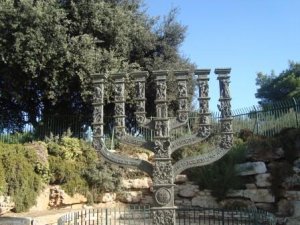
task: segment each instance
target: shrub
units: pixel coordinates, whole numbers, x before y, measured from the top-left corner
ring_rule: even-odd
[[[245,152],[246,146],[244,142],[238,141],[230,151],[229,153],[219,160],[212,164],[202,167],[195,168],[191,169],[187,172],[190,180],[194,181],[198,184],[201,189],[209,189],[212,191],[212,195],[217,198],[218,201],[223,200],[230,189],[237,189],[243,187],[243,183],[240,177],[236,174],[235,167],[234,169],[235,164],[243,162],[245,159]]]
[[[41,186],[41,180],[39,176],[35,173],[34,164],[33,162],[36,162],[36,157],[35,152],[28,149],[21,145],[17,144],[0,144],[0,162],[1,166],[5,172],[5,182],[7,187],[4,194],[12,197],[12,198],[15,203],[15,211],[20,212],[25,211],[35,204],[35,201]]]

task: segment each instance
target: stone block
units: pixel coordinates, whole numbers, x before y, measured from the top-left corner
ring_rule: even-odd
[[[98,200],[99,200],[99,202],[105,203],[112,202],[116,200],[116,193],[105,193],[101,195]]]
[[[193,206],[205,207],[212,208],[218,208],[219,206],[215,198],[211,196],[197,196],[192,199],[191,204]]]
[[[32,223],[32,219],[30,218],[25,218],[9,217],[0,217],[0,225],[31,225]]]
[[[184,183],[188,181],[188,179],[186,175],[182,174],[183,175],[177,175],[175,178],[175,179],[174,183],[179,184],[180,184]]]
[[[284,197],[289,200],[298,200],[299,202],[300,198],[300,191],[285,191],[284,193]]]
[[[117,199],[122,202],[125,203],[139,203],[141,201],[142,197],[142,192],[140,191],[126,191],[124,192],[123,192],[117,195]]]
[[[198,185],[186,184],[188,185],[181,185],[179,189],[178,194],[180,197],[189,198],[195,197],[199,191],[199,189]]]
[[[267,169],[265,163],[263,162],[248,162],[244,163],[235,165],[235,169],[238,174],[238,175],[243,176],[253,175],[258,174],[266,173]]]
[[[259,187],[269,187],[271,186],[271,182],[270,181],[271,175],[269,173],[265,173],[263,174],[259,174],[255,176],[256,182],[256,186]]]
[[[122,182],[122,186],[127,189],[147,189],[151,187],[152,185],[152,180],[150,178],[146,177],[145,178],[131,179],[123,179]]]
[[[238,190],[232,191],[226,196],[231,197],[240,197],[247,198],[254,202],[267,203],[273,203],[275,202],[275,198],[270,192],[268,189],[248,189],[244,190]]]
[[[284,217],[288,217],[293,215],[294,213],[294,208],[293,204],[289,201],[285,199],[281,199],[277,204],[277,215]]]

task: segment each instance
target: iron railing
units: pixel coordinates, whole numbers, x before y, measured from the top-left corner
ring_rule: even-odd
[[[247,209],[233,210],[210,208],[193,207],[189,208],[178,208],[175,210],[176,214],[176,225],[276,225],[276,217],[272,214],[262,210],[255,209]],[[138,206],[132,207],[127,208],[101,209],[92,209],[69,213],[59,218],[57,225],[125,225],[149,225],[153,224],[151,208],[148,206]]]
[[[266,136],[272,136],[279,132],[284,128],[300,128],[300,99],[293,99],[268,105],[253,106],[248,108],[233,110],[232,113],[233,132],[238,133],[241,129],[246,129],[251,131],[255,134]],[[52,134],[56,136],[60,136],[69,131],[75,137],[92,142],[92,134],[91,123],[89,118],[76,117],[72,116],[53,116],[41,121],[37,127],[27,124],[20,130],[18,132],[4,129],[0,132],[0,141],[4,142],[13,143],[25,142],[32,140],[42,140]],[[196,124],[198,123],[198,112],[191,112],[190,115],[189,122],[185,127],[181,127],[171,131],[170,137],[174,139],[193,133],[197,128]],[[148,129],[135,126],[134,123],[130,123],[126,131],[132,135],[137,136],[147,140],[152,140],[154,133]],[[105,118],[106,124],[105,130],[107,141],[107,143],[111,143],[111,138],[114,136],[112,126],[113,128],[113,118]],[[211,119],[212,129],[213,133],[218,133],[220,130],[220,123],[218,123],[220,117],[220,113],[212,113]]]

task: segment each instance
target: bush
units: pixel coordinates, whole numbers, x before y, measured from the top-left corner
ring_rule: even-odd
[[[246,146],[244,142],[238,141],[230,151],[229,153],[219,160],[212,164],[202,167],[193,168],[187,171],[188,176],[190,180],[194,181],[198,184],[201,189],[209,189],[212,191],[212,195],[217,198],[218,201],[223,200],[230,189],[238,189],[243,187],[243,183],[240,177],[236,174],[235,167],[234,169],[235,164],[243,162],[245,159],[245,154]]]
[[[35,152],[21,145],[17,144],[6,144],[0,143],[0,164],[3,169],[2,171],[5,171],[5,183],[6,187],[4,191],[4,195],[11,196],[15,204],[15,211],[20,212],[25,211],[35,204],[36,198],[40,189],[41,185],[41,180],[39,176],[35,173],[35,167],[34,163],[37,160]]]
[[[64,190],[69,194],[72,195],[76,193],[81,193],[89,197],[89,201],[93,203],[93,199],[97,199],[97,195],[98,195],[104,192],[115,191],[119,189],[121,175],[118,170],[114,170],[107,164],[101,161],[95,150],[87,143],[82,140],[66,136],[58,139],[51,138],[47,140],[49,156],[50,176],[50,184],[54,184],[61,185]]]

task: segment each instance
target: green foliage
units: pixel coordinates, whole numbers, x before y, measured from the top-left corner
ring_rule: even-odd
[[[230,151],[229,153],[219,160],[212,164],[203,167],[199,167],[188,170],[188,175],[190,180],[197,182],[197,183],[201,189],[208,189],[212,191],[212,195],[220,201],[220,200],[224,199],[229,190],[241,188],[243,185],[241,178],[236,174],[235,167],[234,169],[235,164],[243,162],[245,159],[245,155],[246,145],[242,141],[238,141]]]
[[[277,77],[273,72],[269,75],[260,73],[257,74],[256,83],[259,87],[257,90],[256,97],[262,100],[260,103],[269,103],[277,101],[285,100],[293,97],[298,99],[300,96],[300,64],[296,63],[290,62],[288,69],[284,71]]]
[[[179,48],[185,37],[186,28],[176,21],[176,10],[172,10],[161,22],[152,18],[144,12],[140,0],[124,0],[116,1],[96,0],[86,1],[82,0],[74,1],[69,0],[63,1],[50,0],[46,1],[26,0],[20,1],[2,0],[0,4],[0,106],[2,110],[0,114],[0,121],[6,121],[0,125],[0,130],[7,128],[13,131],[20,131],[25,122],[24,113],[31,124],[36,128],[45,123],[50,116],[60,115],[81,116],[83,121],[87,123],[91,121],[92,113],[91,97],[92,91],[91,73],[98,72],[104,73],[111,72],[139,70],[147,70],[189,68],[193,67],[189,60],[179,55]],[[147,109],[152,115],[155,110],[153,106],[154,96],[153,87],[154,78],[151,74],[147,81]],[[170,92],[171,110],[176,108],[173,91],[175,87],[171,84]],[[106,89],[106,100],[110,101],[111,89],[108,85]],[[133,83],[129,81],[125,90],[129,90]],[[192,80],[190,80],[190,94],[193,94]],[[112,104],[105,108],[108,112],[112,111]],[[173,83],[172,73],[168,82]],[[128,111],[133,110],[129,106]]]
[[[50,184],[56,184],[61,185],[64,190],[69,194],[72,195],[76,193],[81,193],[90,197],[90,201],[95,200],[100,193],[119,190],[120,186],[120,180],[121,174],[117,170],[113,170],[110,166],[101,161],[93,148],[87,143],[78,139],[65,136],[61,138],[48,139],[47,144],[48,146],[50,170]]]
[[[41,179],[35,172],[34,163],[37,160],[36,155],[33,151],[21,145],[7,144],[0,144],[0,163],[1,171],[6,172],[4,173],[5,181],[3,186],[3,178],[0,179],[1,184],[2,188],[2,192],[6,195],[11,196],[16,205],[15,206],[15,211],[18,212],[25,211],[35,204],[35,201],[41,186]],[[0,173],[1,178],[1,172]]]

